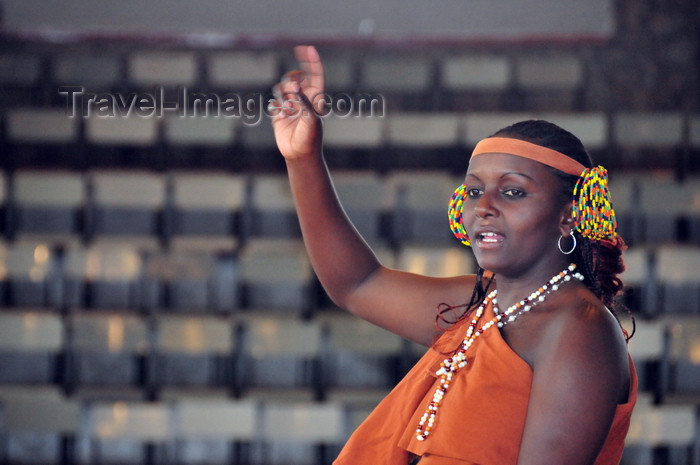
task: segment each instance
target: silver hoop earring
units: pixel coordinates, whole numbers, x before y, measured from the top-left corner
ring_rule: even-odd
[[[574,234],[571,234],[570,238],[571,237],[573,241],[573,244],[570,250],[566,251],[564,251],[561,245],[562,238],[564,237],[562,234],[558,240],[558,247],[561,253],[567,255],[572,254],[575,249],[577,245],[577,242]]]

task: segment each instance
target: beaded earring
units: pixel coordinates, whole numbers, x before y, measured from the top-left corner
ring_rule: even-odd
[[[462,221],[463,209],[463,204],[466,194],[466,185],[462,183],[454,192],[450,200],[448,208],[448,216],[450,229],[457,239],[463,244],[467,246],[471,246],[471,243]]]
[[[598,240],[608,237],[615,237],[617,225],[615,213],[612,204],[608,184],[607,170],[601,166],[586,168],[579,177],[573,192],[573,198],[572,215],[576,223],[576,230],[584,237],[594,240]]]

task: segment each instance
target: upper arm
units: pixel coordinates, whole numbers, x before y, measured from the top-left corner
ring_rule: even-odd
[[[625,379],[629,380],[629,368],[626,347],[619,328],[610,314],[604,310],[589,308],[570,318],[564,318],[542,344],[533,367],[534,372],[526,423],[518,461],[519,465],[545,465],[549,464],[588,465],[593,464],[608,434],[622,390],[628,388]]]
[[[435,324],[436,311],[438,304],[460,305],[468,303],[474,287],[475,279],[474,275],[449,278],[436,278],[395,270],[380,266],[358,286],[346,300],[345,306],[347,310],[364,319],[410,340],[427,346],[431,344],[438,331]]]

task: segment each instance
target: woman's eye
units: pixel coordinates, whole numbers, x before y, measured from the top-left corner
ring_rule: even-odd
[[[503,194],[509,197],[522,197],[526,195],[527,194],[523,191],[519,189],[515,188],[510,188],[503,191]]]
[[[481,193],[481,190],[477,188],[468,188],[466,192],[468,197],[470,198],[474,198],[478,197]]]

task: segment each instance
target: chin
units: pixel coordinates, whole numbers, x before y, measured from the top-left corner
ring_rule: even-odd
[[[476,261],[480,268],[487,270],[495,274],[508,275],[519,269],[528,259],[518,253],[518,251],[500,249],[496,250],[486,250],[474,249],[474,254]]]
[[[493,256],[493,254],[485,254],[481,252],[474,251],[474,255],[477,263],[480,268],[491,271],[492,272],[497,273],[508,263],[504,264],[503,260]]]

